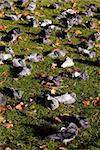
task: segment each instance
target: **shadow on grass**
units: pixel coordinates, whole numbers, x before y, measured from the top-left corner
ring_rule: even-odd
[[[79,59],[75,59],[73,60],[82,64],[86,64],[90,66],[98,66],[97,62],[95,62],[88,60]]]

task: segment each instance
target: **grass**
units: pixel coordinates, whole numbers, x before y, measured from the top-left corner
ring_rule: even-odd
[[[79,132],[79,136],[65,147],[71,150],[100,150],[100,119],[99,108],[94,106],[84,107],[82,103],[85,98],[90,97],[98,97],[100,93],[99,82],[99,76],[95,74],[99,69],[99,67],[87,64],[85,60],[90,61],[90,59],[86,57],[75,54],[74,50],[70,47],[62,44],[67,40],[59,40],[59,45],[54,47],[50,45],[46,45],[31,41],[36,37],[27,34],[27,32],[37,33],[42,29],[40,28],[36,29],[30,28],[24,25],[25,21],[9,21],[2,18],[0,21],[0,25],[6,26],[8,31],[14,27],[18,26],[21,28],[22,32],[21,38],[14,44],[9,43],[5,43],[5,45],[9,45],[13,48],[16,55],[27,55],[34,52],[41,53],[58,48],[65,48],[68,52],[68,56],[74,59],[84,59],[84,63],[80,63],[79,61],[75,61],[75,67],[86,71],[89,75],[89,80],[84,81],[82,80],[75,80],[66,78],[63,82],[61,87],[57,91],[57,93],[71,92],[75,92],[77,95],[77,100],[73,107],[66,105],[61,105],[58,109],[54,111],[50,111],[46,108],[40,104],[38,104],[33,100],[37,98],[41,98],[44,92],[48,92],[51,91],[47,88],[42,86],[39,81],[35,78],[38,72],[45,73],[49,75],[58,75],[63,69],[56,67],[55,69],[51,69],[51,64],[55,61],[47,57],[44,57],[44,61],[37,63],[32,63],[33,67],[33,70],[31,75],[24,78],[21,78],[16,81],[14,79],[10,69],[10,66],[7,64],[0,66],[0,88],[7,87],[13,87],[18,89],[24,91],[24,103],[29,105],[26,108],[20,111],[14,109],[5,111],[0,113],[0,117],[4,117],[4,120],[8,121],[12,121],[14,126],[10,129],[5,128],[4,123],[0,123],[0,143],[6,144],[8,146],[13,150],[39,150],[40,145],[47,144],[47,150],[58,150],[60,146],[66,146],[59,142],[55,141],[51,141],[45,138],[42,138],[43,131],[51,128],[49,122],[52,118],[57,116],[57,115],[66,113],[71,115],[74,114],[85,114],[89,120],[91,128]],[[51,17],[55,14],[59,14],[61,10],[64,10],[71,7],[70,3],[65,3],[62,7],[57,10],[51,10],[43,7],[51,3],[55,2],[57,0],[52,0],[50,1],[46,0],[42,0],[37,2],[37,9],[32,13],[37,19],[42,20],[45,18],[53,19],[51,20],[55,23],[57,22]],[[82,0],[84,1],[79,0],[76,7],[80,10],[84,10],[84,8],[87,4],[94,3],[99,7],[100,5],[99,0],[92,1],[90,0]],[[75,27],[68,32],[73,35],[76,30],[80,30],[84,36],[88,37],[94,30],[83,29],[82,27]],[[14,100],[7,96],[7,105],[14,105],[20,102]],[[51,37],[52,42],[54,45],[57,39],[54,32]],[[99,48],[94,47],[92,50],[96,51],[99,57]],[[80,42],[76,38],[72,38],[72,42],[76,43]],[[22,9],[16,9],[16,12],[23,13]],[[4,36],[4,33],[0,31],[0,36]],[[32,96],[33,102],[30,103],[30,99]],[[6,10],[4,12],[12,13]],[[97,23],[98,25],[98,20],[94,19]],[[0,43],[1,46],[4,43]],[[56,127],[54,124],[52,127]],[[86,19],[85,17],[83,21]]]

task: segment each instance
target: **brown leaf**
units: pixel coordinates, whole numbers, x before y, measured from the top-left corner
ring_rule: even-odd
[[[4,30],[8,28],[6,26],[2,26],[1,24],[0,29],[0,30]]]
[[[5,150],[11,150],[11,148],[10,147],[6,147]]]
[[[79,30],[76,30],[75,33],[77,35],[81,34],[83,33]]]
[[[90,105],[90,101],[85,101],[87,100],[83,101],[84,106],[89,106]]]
[[[46,145],[46,144],[43,145],[42,146],[41,144],[40,149],[47,150]]]
[[[13,125],[11,121],[8,123],[7,122],[5,126],[7,129],[12,128],[13,128]]]
[[[15,106],[16,109],[21,110],[25,108],[25,104],[22,102],[18,104]]]
[[[99,75],[100,75],[100,71],[97,71],[96,74]]]
[[[7,107],[5,106],[0,105],[0,113],[2,111],[6,111],[7,109]]]
[[[56,90],[57,89],[52,88],[51,90],[51,94],[54,94],[55,96]]]
[[[95,47],[100,48],[100,44],[95,44]]]
[[[51,66],[51,68],[55,69],[57,66],[57,64],[56,63],[52,63]]]

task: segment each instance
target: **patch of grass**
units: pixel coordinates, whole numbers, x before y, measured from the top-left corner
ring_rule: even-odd
[[[38,105],[35,101],[36,98],[43,99],[42,96],[46,91],[49,92],[48,88],[42,86],[39,81],[35,78],[37,73],[43,72],[49,75],[58,75],[63,70],[60,68],[51,69],[51,64],[55,61],[47,57],[44,57],[44,61],[37,63],[32,63],[33,69],[31,75],[24,78],[17,79],[17,81],[13,79],[13,75],[11,73],[10,65],[5,64],[0,67],[0,88],[7,87],[13,87],[18,89],[24,91],[24,101],[26,104],[30,104],[30,97],[34,98],[32,104],[34,106],[33,109],[29,107],[22,111],[16,110],[7,110],[6,112],[0,113],[7,121],[12,121],[14,127],[10,129],[6,129],[2,122],[0,125],[0,143],[4,143],[11,147],[14,150],[40,150],[39,146],[46,143],[48,150],[57,150],[60,146],[64,146],[61,142],[51,141],[47,139],[42,137],[44,129],[48,129],[50,125],[48,120],[49,120],[58,115],[63,113],[72,114],[85,114],[89,120],[90,124],[90,128],[83,131],[80,131],[78,137],[73,141],[66,146],[69,150],[99,150],[100,148],[99,140],[100,130],[100,119],[99,108],[94,107],[86,108],[83,106],[82,101],[86,98],[91,96],[94,97],[98,97],[100,92],[99,76],[96,75],[96,71],[98,71],[99,67],[93,65],[89,65],[86,61],[92,61],[88,58],[75,53],[74,49],[70,47],[63,44],[67,39],[63,40],[59,40],[60,44],[54,48],[52,45],[47,45],[41,44],[34,42],[35,36],[33,35],[29,35],[28,32],[33,33],[38,33],[42,28],[33,29],[32,27],[24,26],[28,23],[25,21],[9,21],[2,18],[0,21],[0,25],[6,26],[8,31],[14,27],[18,26],[21,28],[22,32],[21,38],[14,44],[9,43],[5,43],[5,45],[9,45],[13,48],[16,55],[28,55],[35,52],[42,53],[47,51],[51,51],[56,48],[65,48],[68,52],[67,56],[72,57],[75,61],[75,67],[86,71],[89,75],[89,80],[84,81],[80,80],[75,80],[67,78],[63,80],[62,86],[56,91],[59,93],[70,92],[74,91],[77,95],[77,100],[73,107],[66,105],[61,105],[58,109],[54,111],[50,111],[39,103]],[[54,15],[60,14],[60,11],[71,7],[71,3],[63,3],[62,7],[57,10],[51,10],[45,7],[57,0],[52,0],[50,1],[46,0],[42,0],[37,2],[37,9],[32,13],[37,19],[42,20],[47,18],[52,19],[53,23],[57,23],[57,21],[51,17]],[[85,6],[91,3],[95,3],[99,7],[100,5],[99,0],[94,0],[93,2],[90,0],[82,0],[84,1],[78,0],[77,7],[80,11],[84,10]],[[80,30],[83,36],[87,37],[96,30],[91,30],[85,29],[81,27],[73,27],[69,32],[70,35],[73,35],[76,30]],[[7,104],[16,104],[20,102],[15,100],[8,97]],[[55,44],[57,38],[55,37],[56,33],[54,32],[50,38],[53,44]],[[79,39],[77,39],[73,36],[72,39],[73,43],[79,43]],[[92,50],[96,51],[99,57],[99,48],[94,47]],[[22,13],[24,12],[19,9],[16,9],[17,12]],[[0,36],[4,35],[6,34],[0,31]],[[35,109],[37,113],[35,117],[34,113]],[[5,13],[12,13],[10,12],[5,10]],[[78,60],[84,60],[82,63]],[[84,18],[83,22],[88,19]],[[51,128],[55,127],[51,124]]]

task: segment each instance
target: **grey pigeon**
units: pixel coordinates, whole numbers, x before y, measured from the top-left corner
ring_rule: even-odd
[[[49,139],[54,140],[59,140],[66,144],[71,141],[75,139],[75,138],[78,134],[78,128],[76,124],[72,123],[71,122],[67,128],[65,127],[63,127],[58,131],[59,132],[48,136]]]
[[[30,75],[31,75],[32,67],[32,65],[28,65],[23,67],[21,72],[19,74],[18,72],[18,77],[24,77]]]
[[[12,54],[4,54],[0,53],[0,60],[3,61],[9,59],[13,57]]]
[[[29,56],[27,56],[26,55],[25,60],[27,60],[34,62],[39,62],[43,60],[43,55],[42,54],[34,53]]]
[[[96,58],[96,52],[88,50],[89,49],[84,49],[80,47],[78,49],[78,53],[82,54],[83,55],[88,56],[90,58]]]
[[[53,110],[57,109],[59,107],[59,103],[57,99],[54,98],[48,94],[47,96],[47,100],[46,100],[45,104],[48,109]]]
[[[0,105],[5,105],[6,103],[6,99],[2,93],[0,91]]]
[[[12,61],[13,68],[14,67],[22,67],[26,66],[25,59],[18,58],[14,58]]]
[[[17,28],[14,28],[7,33],[5,37],[1,37],[1,41],[9,42],[13,42],[20,36],[21,32],[20,28],[19,27],[15,27]]]
[[[25,8],[25,10],[34,11],[36,8],[36,2],[34,2],[34,0],[31,1],[33,2],[28,3],[30,4]]]
[[[67,51],[64,49],[58,49],[53,51],[46,56],[48,56],[52,58],[57,58],[64,57],[66,55]]]
[[[48,76],[47,79],[47,81],[53,84],[53,86],[60,86],[61,82],[61,77],[59,76]]]
[[[21,14],[17,15],[7,14],[5,14],[5,18],[9,20],[17,21],[21,18]]]

